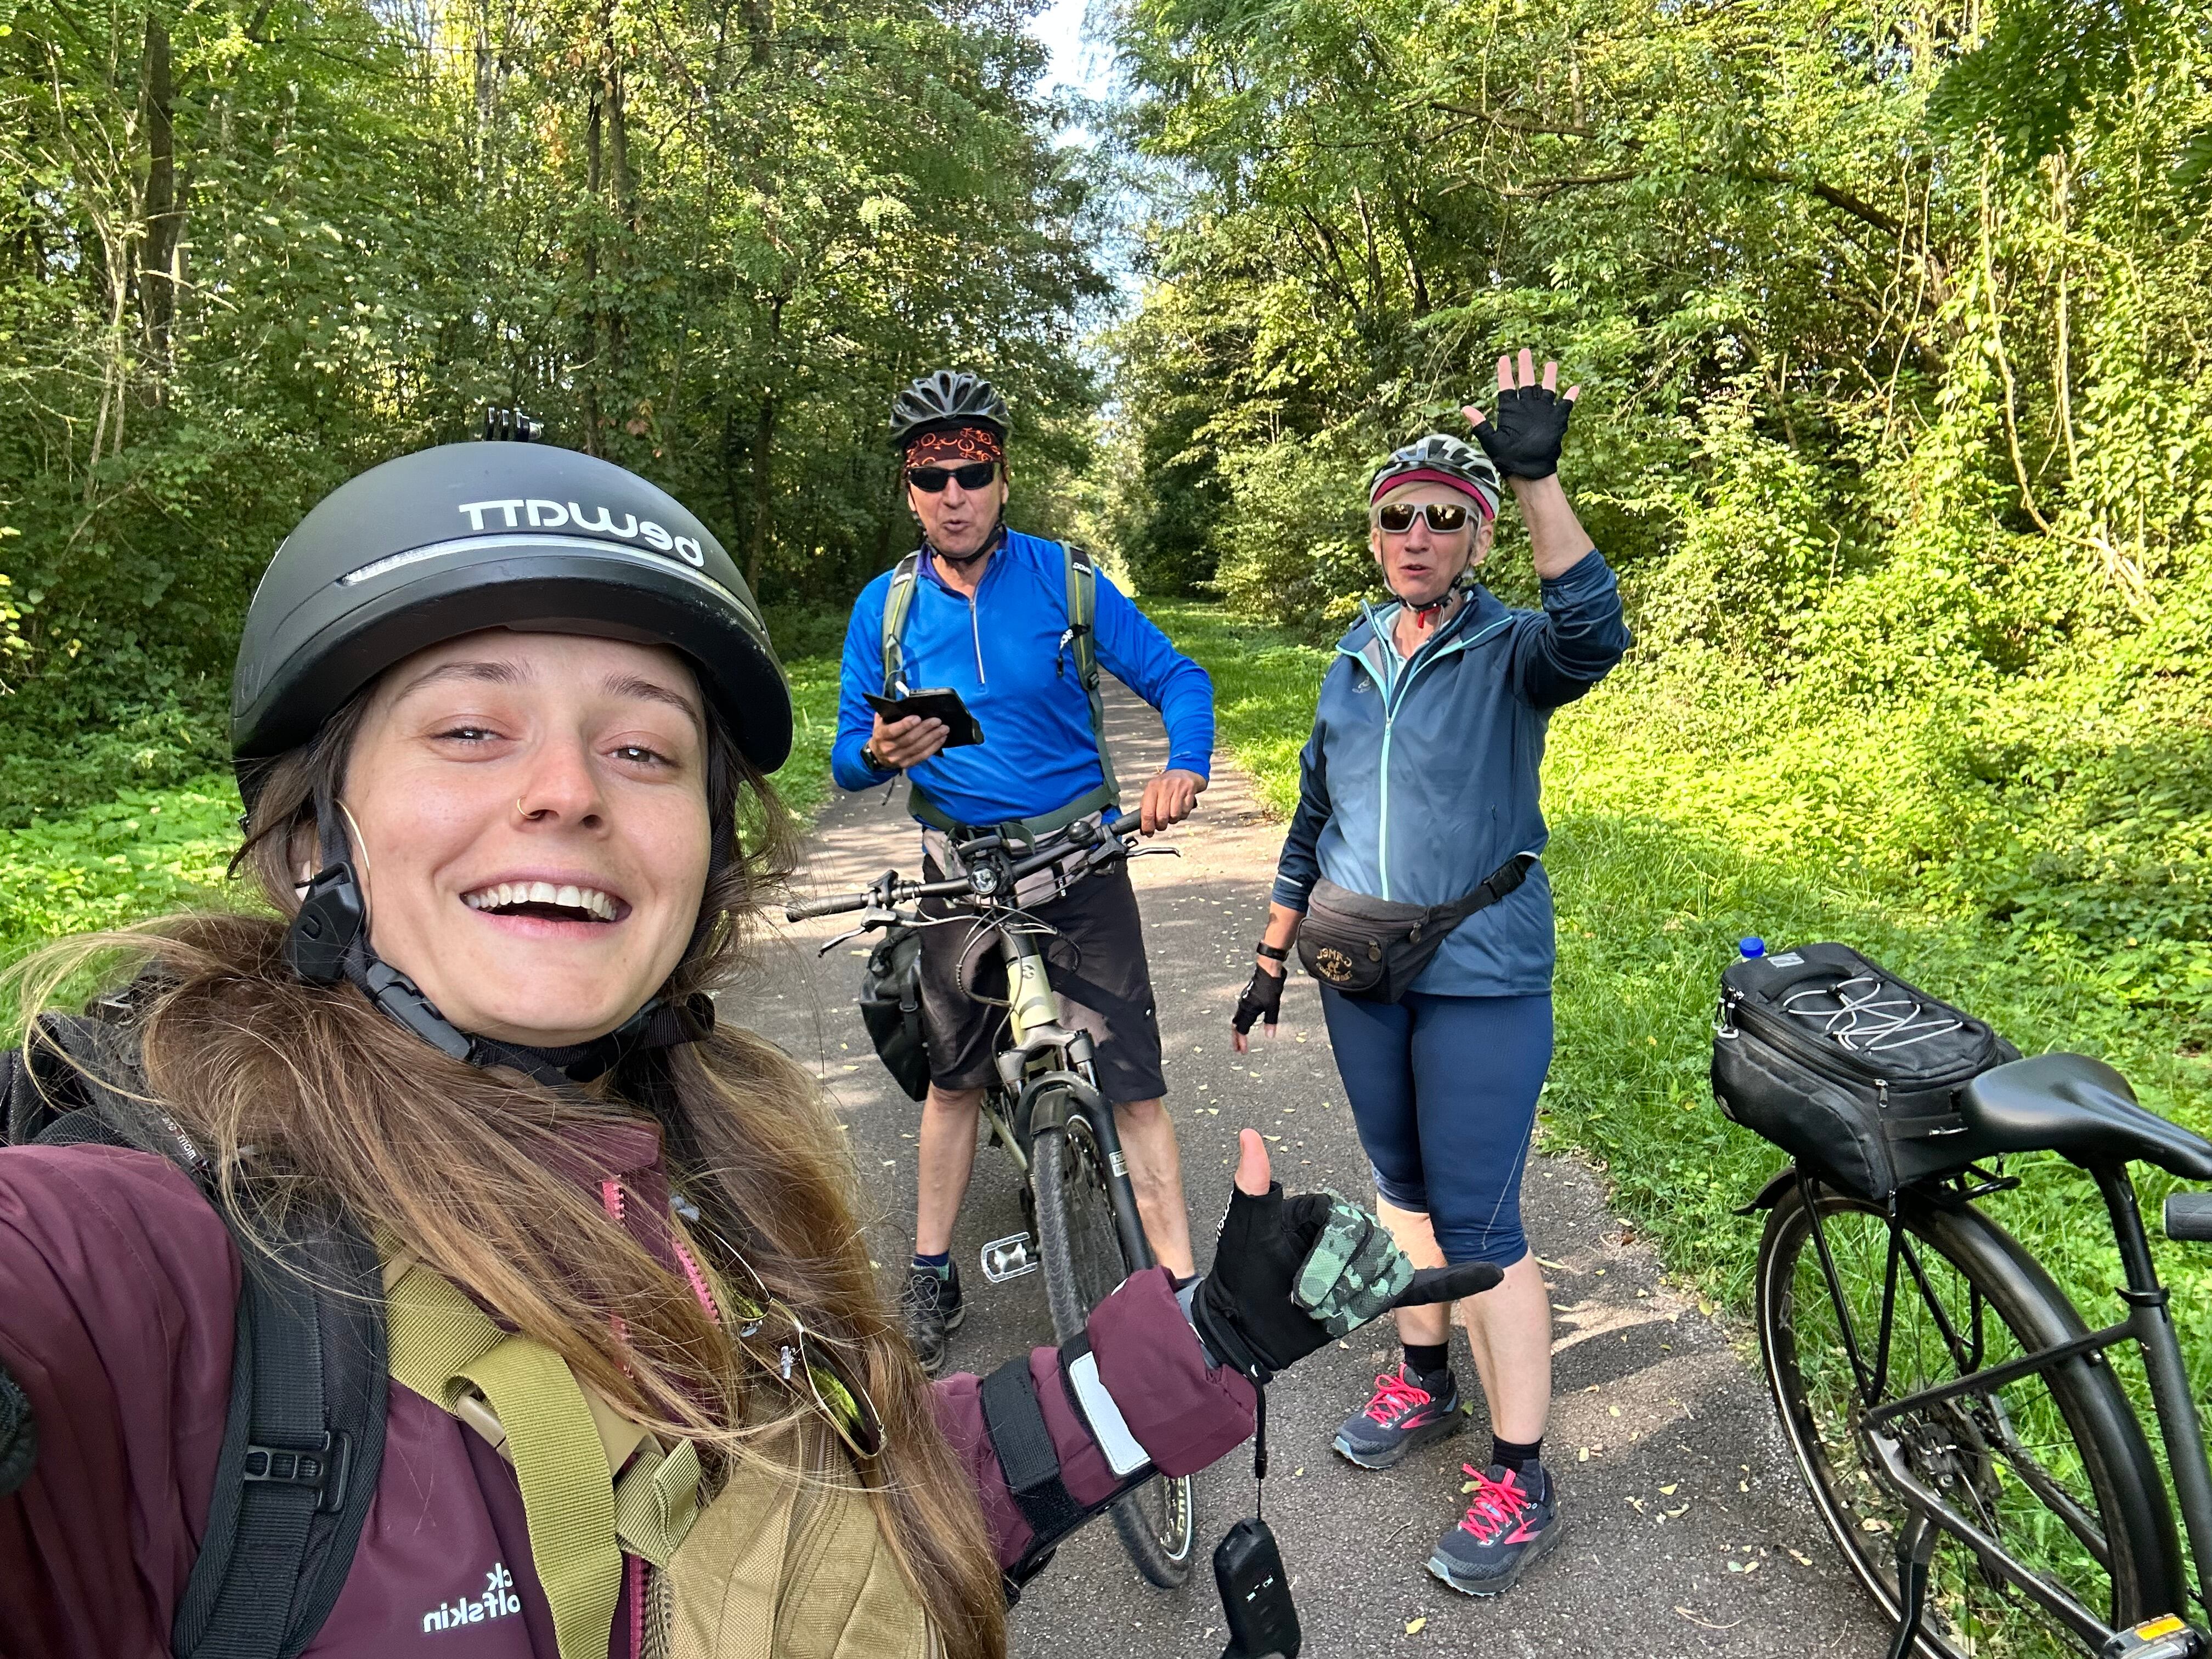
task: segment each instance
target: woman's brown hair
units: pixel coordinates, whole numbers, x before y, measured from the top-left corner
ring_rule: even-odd
[[[283,921],[264,915],[198,913],[68,941],[43,951],[21,984],[32,1009],[101,952],[124,946],[149,969],[138,1022],[145,1087],[220,1171],[223,1200],[242,1226],[268,1225],[272,1206],[335,1200],[372,1233],[394,1239],[568,1362],[576,1373],[656,1432],[695,1440],[709,1462],[744,1456],[763,1425],[801,1409],[768,1365],[703,1311],[684,1279],[656,1261],[575,1178],[577,1148],[595,1129],[650,1121],[659,1129],[674,1183],[706,1219],[694,1247],[742,1283],[733,1251],[864,1385],[881,1419],[884,1449],[860,1468],[889,1542],[951,1659],[985,1659],[1005,1650],[1003,1587],[969,1477],[935,1424],[928,1382],[880,1299],[857,1218],[858,1189],[844,1137],[812,1078],[792,1059],[755,1034],[720,1024],[708,1039],[624,1064],[608,1088],[561,1091],[451,1060],[378,1013],[352,985],[306,985],[287,965]],[[734,982],[763,898],[789,870],[790,823],[772,789],[718,730],[710,746],[708,793],[719,840],[696,931],[663,994],[679,1000]],[[365,691],[307,744],[258,771],[245,842],[233,864],[283,917],[296,909],[301,850],[315,846],[315,800],[338,799]]]

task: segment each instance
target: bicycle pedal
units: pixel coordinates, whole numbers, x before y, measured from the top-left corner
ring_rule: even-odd
[[[2206,1637],[2176,1616],[2166,1615],[2119,1632],[2100,1650],[2100,1659],[2195,1659],[2209,1651]]]
[[[994,1285],[1038,1270],[1042,1264],[1032,1236],[1025,1231],[994,1240],[983,1246],[980,1253],[980,1267],[987,1281]]]

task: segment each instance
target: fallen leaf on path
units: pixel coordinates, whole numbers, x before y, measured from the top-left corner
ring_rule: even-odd
[[[1425,1616],[1421,1616],[1407,1622],[1404,1627],[1406,1634],[1410,1635],[1417,1634],[1425,1628],[1427,1620]]]
[[[1679,1483],[1661,1486],[1658,1490],[1662,1496],[1673,1496],[1677,1490]]]
[[[1802,1565],[1808,1567],[1813,1565],[1812,1559],[1792,1547],[1785,1547],[1786,1553]]]

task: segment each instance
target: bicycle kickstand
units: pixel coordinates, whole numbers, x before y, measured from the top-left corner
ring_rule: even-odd
[[[1897,1553],[1899,1620],[1897,1637],[1890,1650],[1889,1659],[1911,1659],[1924,1613],[1930,1565],[1939,1531],[1924,1514],[1912,1513],[1898,1536]]]

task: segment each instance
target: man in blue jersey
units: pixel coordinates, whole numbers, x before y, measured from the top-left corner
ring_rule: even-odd
[[[1208,779],[1214,720],[1210,680],[1080,554],[1005,526],[1006,406],[987,381],[943,369],[915,381],[894,404],[890,431],[924,540],[916,553],[868,585],[855,604],[845,644],[834,775],[841,787],[859,791],[908,775],[910,809],[924,827],[926,873],[942,872],[951,841],[1013,821],[1038,836],[1112,805],[1117,793],[1085,674],[1093,659],[1160,710],[1170,739],[1167,767],[1145,784],[1139,809],[1146,835],[1187,817]],[[1140,1215],[1157,1257],[1180,1278],[1194,1272],[1175,1133],[1166,1111],[1159,1036],[1136,900],[1125,866],[1086,878],[1036,911],[1059,934],[1048,952],[1065,1020],[1093,1034],[1100,1084],[1114,1106]],[[965,1313],[949,1248],[975,1153],[977,1115],[1004,1011],[963,992],[958,981],[965,928],[923,929],[921,1004],[932,1076],[920,1130],[916,1245],[902,1309],[919,1358],[933,1375]],[[956,689],[986,733],[985,743],[945,749],[948,729],[936,720],[884,720],[864,700],[889,679],[908,689]],[[987,995],[1003,994],[1003,968],[992,951],[969,951],[969,981]]]

